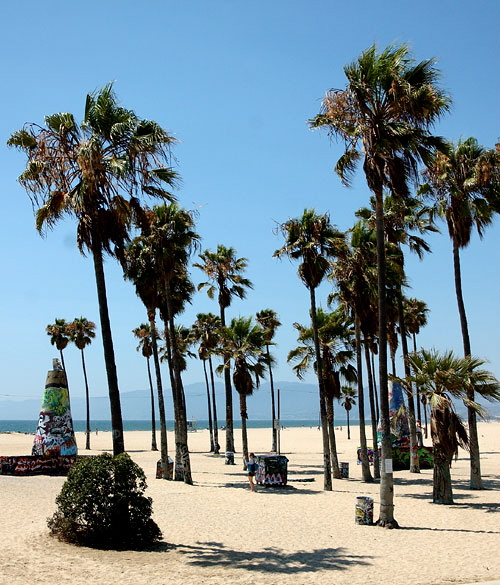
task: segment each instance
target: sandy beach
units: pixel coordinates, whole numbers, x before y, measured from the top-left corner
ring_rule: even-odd
[[[148,495],[153,498],[154,517],[163,532],[164,543],[154,552],[122,552],[93,550],[64,544],[50,536],[45,520],[55,511],[55,499],[64,481],[63,477],[35,476],[28,477],[0,476],[0,490],[2,507],[0,565],[0,584],[23,585],[40,581],[76,585],[149,585],[157,583],[220,585],[230,583],[261,585],[290,585],[315,584],[358,585],[372,583],[396,585],[425,585],[500,580],[500,422],[480,423],[479,432],[482,455],[482,473],[487,489],[479,492],[468,490],[469,465],[466,452],[461,452],[452,469],[455,506],[435,505],[431,502],[432,470],[423,470],[419,476],[405,471],[395,472],[395,516],[402,529],[392,530],[354,524],[356,497],[373,496],[375,520],[378,516],[379,484],[362,484],[356,463],[357,427],[348,441],[345,427],[337,432],[339,460],[349,462],[350,479],[334,480],[333,492],[322,492],[321,439],[318,428],[287,428],[281,432],[281,453],[288,457],[288,485],[284,488],[257,487],[256,494],[251,493],[241,463],[241,452],[236,454],[236,466],[224,466],[224,457],[208,454],[208,430],[189,434],[194,485],[154,479],[159,453],[150,451],[151,432],[126,432],[126,449],[148,476]],[[0,434],[0,455],[30,454],[33,440],[32,435]],[[249,429],[249,447],[257,453],[267,452],[271,443],[270,429]],[[92,436],[93,454],[112,449],[110,432]],[[80,454],[86,454],[83,434],[76,433]],[[241,435],[236,430],[236,448],[241,450]],[[173,446],[173,435],[169,433],[169,448]]]

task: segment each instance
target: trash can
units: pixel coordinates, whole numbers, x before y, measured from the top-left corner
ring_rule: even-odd
[[[355,523],[361,525],[373,525],[373,498],[367,497],[356,497],[355,518]]]
[[[259,485],[270,486],[285,486],[287,483],[287,465],[288,461],[287,457],[280,455],[261,455],[257,457],[258,468],[255,476],[255,480]]]
[[[340,462],[340,472],[341,478],[346,479],[350,478],[349,477],[349,463],[347,462]]]
[[[230,451],[226,451],[225,454],[225,464],[228,465],[234,465],[234,452]]]
[[[156,479],[162,479],[163,475],[162,470],[162,463],[161,459],[157,461],[156,475]],[[171,479],[172,478],[173,470],[173,461],[169,456],[168,458],[169,475]]]

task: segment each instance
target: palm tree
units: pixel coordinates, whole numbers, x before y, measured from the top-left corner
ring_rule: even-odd
[[[56,317],[55,323],[47,325],[46,330],[47,334],[50,336],[50,340],[51,344],[56,346],[60,354],[61,362],[64,370],[66,370],[65,365],[63,351],[67,346],[70,340],[68,329],[67,330],[68,325],[64,319],[57,319]]]
[[[346,410],[347,424],[348,439],[350,439],[350,412],[352,408],[356,403],[355,398],[357,397],[357,393],[356,389],[350,386],[341,386],[341,404],[344,408]]]
[[[317,214],[314,209],[305,209],[301,217],[289,220],[279,226],[285,240],[284,246],[274,252],[274,257],[288,256],[292,260],[301,260],[298,270],[298,275],[309,291],[311,323],[313,331],[320,404],[320,414],[322,430],[324,466],[324,490],[332,491],[331,465],[328,426],[326,409],[325,390],[323,383],[323,371],[317,322],[316,298],[315,293],[316,289],[331,270],[331,265],[329,259],[338,254],[339,250],[344,244],[344,235],[331,225],[329,214]]]
[[[389,411],[387,365],[386,272],[383,191],[385,186],[396,199],[409,196],[408,180],[417,177],[419,161],[427,165],[435,148],[444,148],[443,141],[432,136],[429,130],[439,117],[449,109],[450,101],[446,94],[435,85],[438,74],[432,59],[415,64],[406,44],[398,46],[390,46],[379,53],[375,44],[364,51],[357,60],[344,68],[348,82],[345,90],[330,90],[323,101],[322,110],[310,123],[312,127],[326,127],[331,134],[341,139],[345,145],[345,151],[336,165],[336,171],[347,186],[357,163],[363,158],[363,168],[368,187],[375,196],[376,206],[377,261],[378,271],[379,365],[379,383],[382,436],[382,459],[389,461],[392,457]],[[393,474],[388,466],[382,465],[380,493],[381,503],[377,525],[395,527],[393,496]]]
[[[209,418],[209,426],[211,434],[211,451],[218,455],[220,451],[220,446],[218,440],[218,427],[216,397],[215,393],[214,372],[213,368],[212,357],[218,345],[220,334],[220,318],[212,313],[198,313],[195,322],[192,327],[191,334],[194,340],[199,343],[198,354],[203,363],[204,370],[207,389],[207,395]],[[210,385],[209,387],[208,376],[206,369],[206,362],[208,362],[210,377]],[[210,423],[210,413],[213,412],[213,427]],[[211,391],[211,400],[210,397],[210,389]]]
[[[150,364],[150,359],[153,355],[153,351],[151,335],[151,328],[149,323],[143,323],[139,326],[131,331],[139,341],[136,350],[141,352],[146,359],[149,384],[150,389],[151,411],[151,425],[152,431],[151,450],[156,451],[158,450],[156,438],[156,422],[154,396],[153,384],[152,380]]]
[[[471,137],[465,140],[460,140],[457,145],[450,144],[448,153],[439,153],[427,167],[425,174],[428,182],[421,188],[421,192],[432,195],[437,201],[438,211],[446,221],[450,238],[452,242],[456,294],[463,341],[464,356],[471,355],[470,339],[463,295],[460,260],[460,251],[469,245],[474,226],[482,239],[486,227],[491,224],[500,195],[500,184],[498,178],[500,167],[500,159],[495,149],[486,149],[478,144],[475,138]],[[479,442],[477,431],[476,412],[472,406],[468,410],[468,420],[470,436],[470,489],[482,489]],[[470,388],[469,400],[474,401],[474,389]]]
[[[269,360],[265,350],[268,342],[264,330],[260,325],[252,323],[252,318],[239,317],[232,319],[230,325],[221,330],[221,353],[225,359],[223,366],[226,370],[230,370],[230,361],[233,360],[233,384],[239,395],[240,401],[240,411],[242,427],[242,435],[243,457],[246,462],[249,458],[247,428],[246,421],[248,417],[247,408],[247,397],[253,394],[254,389],[259,387],[260,380],[264,377]]]
[[[416,354],[417,348],[416,335],[420,333],[420,328],[427,325],[427,314],[429,310],[425,302],[412,297],[410,298],[403,297],[403,306],[404,316],[407,333],[412,336],[413,344],[413,350]],[[416,387],[417,407],[417,420],[421,423],[421,401],[423,406],[423,411],[425,424],[424,429],[425,438],[427,438],[427,411],[425,397],[420,395],[418,387]]]
[[[81,352],[82,367],[84,376],[86,395],[86,449],[90,451],[90,436],[91,432],[90,421],[90,405],[89,390],[84,353],[85,347],[91,344],[93,338],[95,338],[95,323],[88,321],[85,317],[75,318],[75,319],[67,325],[67,330],[70,339]]]
[[[456,357],[451,350],[440,354],[437,350],[423,350],[408,357],[413,374],[409,380],[418,383],[421,392],[426,396],[431,408],[431,434],[433,445],[434,465],[433,502],[441,504],[453,504],[453,499],[450,470],[453,457],[457,457],[458,447],[470,448],[470,440],[466,427],[454,409],[453,399],[462,399],[466,405],[480,415],[484,414],[484,409],[476,402],[469,399],[471,388],[476,393],[489,400],[500,400],[500,382],[488,371],[481,369],[485,362],[469,355],[464,358]]]
[[[416,198],[408,197],[403,200],[388,196],[384,198],[385,227],[387,243],[392,245],[397,253],[392,255],[399,274],[395,279],[393,288],[394,304],[388,303],[388,314],[391,326],[387,328],[393,363],[398,342],[398,329],[401,336],[404,369],[406,377],[410,374],[407,360],[408,352],[404,306],[403,287],[405,283],[405,267],[402,246],[405,245],[421,259],[425,252],[430,252],[430,246],[421,236],[427,233],[438,231],[433,222],[433,210],[426,206]],[[416,473],[420,472],[417,447],[417,433],[415,413],[415,406],[412,389],[408,388],[407,399],[408,403],[411,459],[410,464],[410,472]],[[373,209],[362,208],[355,214],[364,220],[370,227],[375,228],[375,217]],[[394,364],[392,375],[396,375]],[[372,208],[375,202],[372,197]]]
[[[134,283],[137,294],[145,306],[149,324],[149,338],[155,370],[160,422],[160,455],[162,479],[171,479],[168,451],[167,423],[162,380],[158,348],[159,333],[156,324],[156,315],[158,302],[159,273],[155,261],[154,253],[149,244],[148,240],[143,236],[137,236],[127,247],[121,259],[124,277]]]
[[[272,422],[272,445],[271,452],[277,452],[277,438],[278,430],[275,425],[276,417],[275,397],[272,367],[270,357],[269,345],[272,341],[277,328],[282,325],[276,312],[268,308],[257,312],[256,317],[257,322],[264,328],[266,339],[266,353],[269,359],[269,375],[271,398]]]
[[[367,229],[361,222],[357,222],[350,232],[349,244],[335,260],[331,276],[337,290],[331,297],[336,299],[342,304],[352,317],[355,327],[355,337],[359,422],[362,477],[363,481],[368,483],[373,482],[368,456],[367,449],[365,418],[365,404],[362,363],[363,349],[369,343],[371,348],[375,347],[374,339],[377,333],[377,317],[378,311],[376,255],[376,240],[373,230]],[[374,474],[377,479],[380,475],[377,442],[377,434],[378,418],[375,411],[375,400],[373,394],[374,386],[370,367],[368,373],[370,406],[372,423],[372,435],[374,459]]]
[[[341,479],[341,474],[338,459],[334,427],[334,399],[341,399],[341,378],[346,382],[353,382],[357,380],[356,370],[352,364],[354,354],[351,348],[353,335],[352,322],[340,306],[335,311],[328,313],[319,308],[316,317],[322,364],[322,371],[325,406],[326,409],[331,458],[334,478]],[[297,322],[293,324],[298,333],[299,346],[289,352],[287,360],[291,362],[297,362],[293,368],[297,376],[302,379],[304,373],[312,366],[316,369],[314,338],[312,327],[305,327]]]
[[[236,249],[218,244],[216,252],[206,249],[199,256],[202,262],[192,264],[203,271],[209,280],[198,284],[198,291],[206,288],[209,298],[214,299],[216,292],[220,311],[221,327],[226,327],[226,318],[225,311],[230,305],[233,298],[237,297],[241,299],[245,298],[247,290],[253,288],[252,282],[241,275],[247,267],[247,258],[236,258]],[[229,369],[225,368],[224,373],[226,408],[226,452],[234,452],[233,411],[231,382]]]
[[[184,389],[182,380],[183,360],[180,338],[176,334],[176,316],[184,310],[185,305],[191,298],[194,288],[188,276],[187,267],[191,254],[197,249],[199,236],[195,231],[194,217],[192,213],[172,203],[168,205],[155,206],[152,211],[145,235],[151,249],[159,276],[159,303],[160,313],[165,325],[165,337],[169,367],[171,375],[172,391],[175,421],[176,455],[177,468],[182,465],[182,477],[185,483],[192,484],[192,478],[188,442],[187,414]]]
[[[93,257],[110,402],[113,448],[115,456],[124,451],[123,427],[118,383],[109,315],[103,264],[103,255],[119,256],[129,238],[129,227],[133,219],[142,215],[139,198],[140,194],[169,199],[172,195],[166,190],[176,183],[177,175],[168,165],[170,147],[175,140],[155,122],[139,119],[134,112],[119,105],[110,83],[99,91],[87,95],[83,122],[78,125],[71,113],[58,113],[45,117],[45,128],[35,124],[26,125],[10,137],[7,145],[21,148],[27,156],[27,167],[19,178],[36,208],[36,227],[42,235],[67,214],[77,219],[77,246],[81,252],[90,251]]]

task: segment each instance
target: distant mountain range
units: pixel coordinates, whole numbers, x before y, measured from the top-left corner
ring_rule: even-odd
[[[316,385],[297,382],[275,382],[275,389],[279,389],[281,416],[282,420],[305,419],[318,419],[318,391]],[[149,390],[138,390],[120,393],[123,420],[149,420],[151,416],[151,400]],[[42,396],[42,390],[39,399],[9,400],[0,400],[0,420],[38,420]],[[208,419],[206,385],[202,382],[185,385],[185,392],[188,418],[197,419]],[[264,383],[247,400],[249,418],[256,420],[271,420],[270,383]],[[109,396],[90,397],[91,416],[92,420],[110,420]],[[84,420],[86,416],[85,398],[81,396],[71,396],[71,408],[73,420]],[[216,394],[218,419],[223,420],[225,416],[225,396],[223,383],[216,383]],[[173,410],[170,388],[163,390],[168,421],[173,419]],[[239,417],[239,398],[235,391],[233,397],[233,407],[235,419]],[[157,398],[155,394],[156,419],[158,417]]]
[[[291,382],[277,381],[274,389],[280,389],[279,396],[280,416],[281,420],[315,420],[319,418],[318,397],[318,390],[315,384],[300,382]],[[149,420],[151,416],[150,390],[138,390],[121,393],[122,416],[124,420]],[[12,400],[0,400],[0,420],[38,420],[42,395],[41,391],[40,399]],[[188,418],[203,420],[207,419],[207,399],[205,383],[186,384],[185,390]],[[269,382],[266,382],[247,399],[249,418],[255,420],[271,420],[271,403]],[[105,396],[91,397],[91,420],[110,420],[109,398]],[[71,396],[71,407],[73,419],[84,420],[86,416],[85,398],[81,396]],[[222,383],[216,383],[218,418],[221,422],[225,418],[224,397],[224,388]],[[167,420],[173,420],[173,411],[170,388],[164,391]],[[500,418],[500,403],[484,404],[491,416]],[[235,420],[239,419],[239,397],[234,391],[233,400],[233,409]],[[338,418],[345,419],[344,409],[337,402],[336,411]],[[350,418],[354,421],[358,421],[357,408],[353,407]],[[463,404],[459,403],[456,410],[463,416],[466,412]],[[158,419],[157,400],[155,395],[156,418]]]

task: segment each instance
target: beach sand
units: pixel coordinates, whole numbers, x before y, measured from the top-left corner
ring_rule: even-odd
[[[208,454],[209,436],[205,429],[189,435],[194,485],[155,479],[158,452],[150,452],[151,432],[126,432],[125,448],[148,475],[148,495],[153,498],[154,517],[163,532],[164,543],[155,552],[103,551],[67,545],[50,536],[45,520],[55,512],[55,499],[64,481],[63,477],[35,476],[28,477],[0,476],[1,511],[0,585],[25,585],[38,582],[78,585],[226,584],[285,585],[319,584],[356,585],[372,583],[394,585],[423,585],[500,580],[500,422],[479,423],[483,476],[487,490],[475,491],[468,490],[469,465],[466,453],[461,451],[452,471],[455,506],[432,504],[432,470],[423,470],[419,476],[405,471],[395,472],[395,516],[402,529],[394,530],[354,524],[356,497],[373,496],[375,520],[379,510],[379,485],[361,483],[360,467],[356,465],[357,427],[352,429],[352,440],[347,440],[346,428],[336,431],[339,459],[350,463],[350,478],[333,482],[333,492],[323,492],[321,436],[317,428],[287,428],[281,432],[281,453],[289,457],[287,488],[258,488],[251,494],[241,463],[241,452],[236,454],[236,466],[224,466],[224,457]],[[21,434],[0,434],[0,455],[30,454],[33,436]],[[272,443],[270,429],[249,429],[249,448],[259,454],[267,451]],[[76,434],[81,455],[111,449],[111,433],[103,432],[92,436],[92,452],[85,451],[83,433]],[[236,449],[241,449],[241,431],[235,430]],[[174,444],[173,433],[169,433],[169,448]],[[220,432],[220,443],[224,445],[225,433]]]

